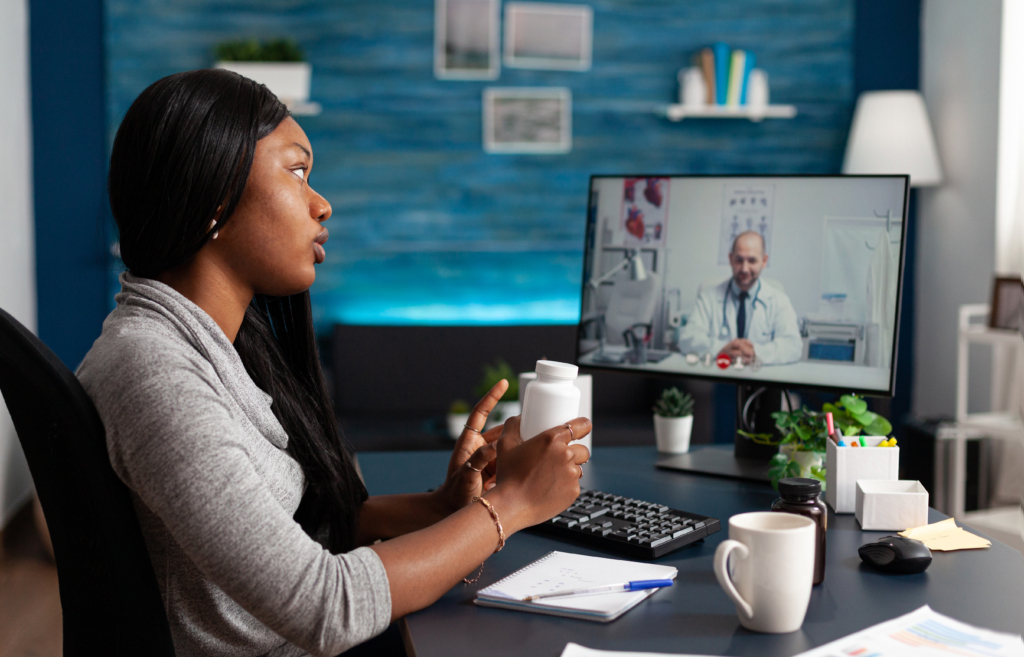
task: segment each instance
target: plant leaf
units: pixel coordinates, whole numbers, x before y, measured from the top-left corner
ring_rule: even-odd
[[[892,425],[887,419],[877,414],[875,420],[869,425],[864,428],[864,429],[866,435],[882,436],[888,436],[892,431]]]
[[[812,466],[810,470],[810,477],[817,480],[821,483],[821,490],[825,492],[827,483],[826,480],[826,468],[819,466]]]
[[[840,400],[844,407],[853,414],[857,414],[862,413],[867,410],[867,402],[852,395],[842,395]]]
[[[861,413],[852,413],[853,419],[862,426],[867,426],[873,423],[879,416],[871,411],[865,411]]]

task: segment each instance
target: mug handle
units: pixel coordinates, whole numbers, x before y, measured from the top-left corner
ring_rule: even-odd
[[[746,559],[749,555],[749,550],[745,544],[735,540],[728,539],[721,543],[716,550],[714,560],[714,570],[719,583],[729,597],[742,611],[748,619],[753,618],[753,611],[751,605],[742,598],[735,587],[728,573],[728,558],[735,549],[741,558]]]

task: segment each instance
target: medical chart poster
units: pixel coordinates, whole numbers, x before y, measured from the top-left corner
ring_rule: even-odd
[[[775,184],[726,183],[724,186],[718,264],[729,265],[729,255],[734,241],[739,234],[749,231],[756,231],[764,238],[766,254],[771,255],[771,239],[774,215]]]
[[[623,199],[620,220],[620,228],[624,234],[622,247],[657,245],[662,244],[665,238],[669,203],[670,182],[668,178],[647,177],[645,178],[626,178],[623,182]]]

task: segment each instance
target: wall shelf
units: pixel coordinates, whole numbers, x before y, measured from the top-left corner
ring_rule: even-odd
[[[797,114],[797,109],[795,105],[770,105],[756,109],[746,106],[729,106],[709,105],[697,107],[692,107],[680,104],[671,104],[658,109],[658,113],[663,115],[671,121],[677,122],[687,118],[738,119],[745,119],[755,122],[759,122],[766,118],[785,119],[793,119]]]
[[[317,102],[295,102],[285,103],[293,116],[315,116],[321,114],[322,110],[321,104]]]

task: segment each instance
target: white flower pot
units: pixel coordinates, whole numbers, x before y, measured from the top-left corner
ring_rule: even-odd
[[[309,102],[310,94],[311,66],[308,62],[249,62],[221,61],[216,63],[216,68],[230,70],[264,85],[287,105]]]
[[[448,413],[446,418],[448,434],[452,440],[457,440],[461,434],[469,418],[470,413]]]
[[[673,454],[686,453],[689,448],[693,419],[692,415],[681,417],[665,417],[654,414],[654,420],[657,449],[661,453]]]
[[[822,467],[824,464],[823,454],[817,452],[801,450],[797,450],[793,444],[780,445],[779,452],[787,456],[789,460],[797,462],[800,466],[800,477],[806,478],[810,477],[811,467]]]
[[[521,406],[519,401],[509,401],[507,402],[498,402],[492,410],[485,424],[485,431],[494,427],[502,424],[510,417],[521,414]]]

